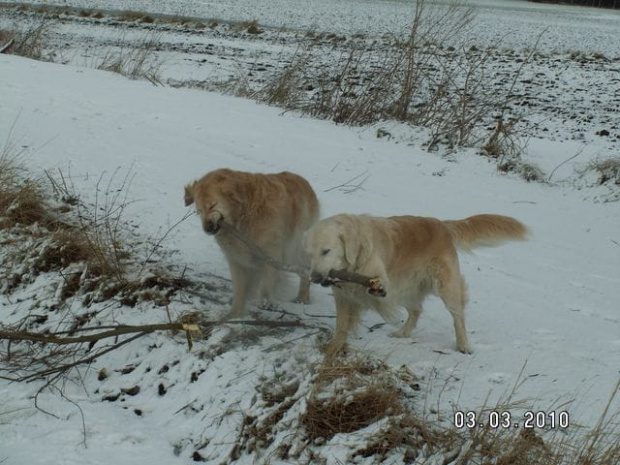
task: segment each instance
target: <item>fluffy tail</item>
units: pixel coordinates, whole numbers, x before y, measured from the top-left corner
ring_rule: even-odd
[[[491,247],[500,245],[508,241],[515,240],[527,240],[528,228],[520,222],[513,218],[505,216],[492,214],[480,214],[461,220],[447,220],[443,222],[449,230],[457,248],[466,251],[479,247]]]

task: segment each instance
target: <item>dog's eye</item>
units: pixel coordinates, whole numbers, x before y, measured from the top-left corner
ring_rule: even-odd
[[[213,202],[209,207],[209,211],[213,210],[217,204],[219,202]]]
[[[322,249],[321,254],[323,256],[327,255],[330,251],[332,249]]]

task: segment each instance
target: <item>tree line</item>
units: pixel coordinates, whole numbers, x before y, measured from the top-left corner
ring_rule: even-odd
[[[620,0],[530,0],[528,1],[539,3],[552,3],[573,5],[577,5],[595,7],[616,9],[620,9]]]

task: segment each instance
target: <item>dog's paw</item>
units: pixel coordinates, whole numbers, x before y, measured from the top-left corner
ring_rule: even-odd
[[[264,299],[259,302],[258,301],[257,307],[262,310],[275,311],[282,310],[281,306],[276,303],[271,301],[267,299]]]
[[[462,353],[465,354],[469,355],[473,353],[473,350],[468,346],[470,345],[466,345],[458,347],[457,346],[457,350]]]
[[[309,305],[311,302],[309,298],[301,297],[299,297],[299,296],[292,300],[292,302],[298,304]]]
[[[405,338],[409,336],[409,334],[406,334],[402,329],[389,333],[390,337],[399,338]]]
[[[223,315],[221,318],[222,321],[226,321],[229,320],[242,318],[247,316],[247,311],[243,310],[244,311],[231,310]]]

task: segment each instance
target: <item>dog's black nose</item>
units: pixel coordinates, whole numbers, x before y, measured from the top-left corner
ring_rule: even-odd
[[[215,235],[220,229],[221,226],[220,223],[212,220],[207,220],[204,224],[204,229],[207,234]]]
[[[320,273],[316,272],[311,272],[310,278],[311,282],[312,282],[316,284],[322,283],[325,279]]]

